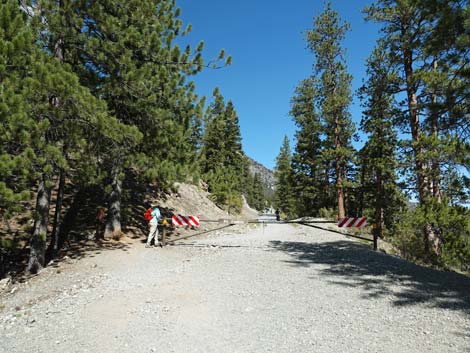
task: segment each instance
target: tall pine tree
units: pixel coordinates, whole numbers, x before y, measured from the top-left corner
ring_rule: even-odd
[[[241,197],[244,186],[242,182],[244,179],[246,168],[246,163],[244,154],[242,150],[241,137],[237,114],[231,101],[225,104],[224,99],[217,87],[213,93],[213,101],[208,108],[205,121],[205,130],[201,158],[202,169],[204,179],[208,183],[210,191],[215,202],[222,206],[227,206],[229,211],[233,209],[236,213],[241,209],[242,203]]]
[[[8,50],[4,55],[5,66],[11,69],[4,74],[6,84],[12,78],[20,78],[17,83],[10,86],[11,92],[4,97],[8,102],[10,93],[20,96],[23,101],[21,106],[9,103],[4,104],[5,109],[14,109],[18,115],[8,113],[1,118],[5,121],[3,125],[10,133],[6,135],[2,145],[6,146],[1,157],[10,161],[6,165],[14,166],[21,162],[23,166],[18,176],[28,176],[29,186],[36,190],[35,220],[32,231],[30,247],[31,251],[28,267],[29,272],[36,272],[44,266],[47,233],[52,189],[55,177],[63,171],[70,170],[74,165],[70,162],[84,160],[83,148],[86,144],[87,133],[107,124],[116,126],[114,120],[107,115],[105,105],[90,94],[89,90],[80,85],[78,79],[67,66],[63,66],[59,60],[35,45],[34,33],[25,13],[21,11],[16,2],[7,2],[2,5],[2,42]],[[74,158],[69,160],[63,152],[68,148],[74,149]],[[61,102],[59,110],[57,102]]]
[[[297,196],[297,213],[302,216],[310,216],[318,214],[319,208],[331,206],[331,199],[328,174],[330,169],[329,164],[325,163],[322,157],[322,152],[323,146],[322,137],[323,131],[320,117],[317,113],[316,100],[318,94],[316,91],[315,78],[309,78],[300,82],[295,91],[296,94],[291,101],[291,109],[290,113],[298,129],[296,133],[296,144],[294,153],[292,158],[294,190]]]
[[[315,59],[314,66],[314,75],[316,79],[316,102],[318,106],[318,113],[321,119],[325,136],[324,147],[322,154],[324,160],[334,168],[334,182],[338,211],[338,218],[344,218],[346,213],[345,206],[345,185],[348,166],[351,162],[354,151],[351,145],[351,139],[354,129],[348,109],[351,99],[351,93],[350,88],[352,79],[351,75],[347,73],[344,54],[341,44],[349,28],[348,24],[341,21],[337,12],[331,8],[331,3],[327,3],[324,11],[314,19],[313,28],[307,31],[306,38],[308,47],[314,55]]]
[[[110,182],[109,209],[106,230],[106,236],[118,236],[121,231],[123,180],[131,170],[147,182],[158,181],[161,188],[169,187],[173,182],[189,173],[189,164],[194,163],[195,152],[191,138],[191,129],[198,113],[198,100],[194,92],[194,84],[186,81],[187,77],[200,71],[204,65],[201,52],[203,48],[202,41],[194,50],[188,46],[182,50],[174,41],[189,32],[189,27],[183,31],[182,22],[179,18],[180,10],[175,8],[175,1],[154,0],[150,1],[132,0],[117,6],[110,1],[78,2],[42,0],[40,7],[44,17],[49,18],[45,42],[52,46],[61,37],[66,49],[64,61],[70,63],[81,79],[95,94],[106,101],[111,114],[116,116],[121,123],[137,127],[144,137],[139,145],[122,144],[109,151],[105,163]],[[68,38],[74,39],[69,43]]]
[[[294,194],[294,190],[292,184],[292,158],[289,140],[285,135],[279,154],[276,159],[276,164],[274,172],[275,179],[275,183],[274,206],[289,217],[293,217],[295,213]]]
[[[380,45],[373,52],[367,62],[367,80],[358,92],[362,100],[364,109],[361,124],[361,130],[368,134],[368,139],[360,154],[362,175],[361,182],[362,193],[361,202],[374,210],[373,214],[375,226],[375,231],[378,237],[383,237],[385,227],[391,228],[397,220],[397,212],[400,206],[400,191],[397,185],[397,174],[398,166],[397,155],[398,137],[394,125],[394,121],[399,113],[395,101],[393,93],[393,84],[396,79],[396,74],[390,64],[386,53]]]
[[[447,228],[445,218],[442,214],[447,213],[448,199],[446,194],[452,194],[457,190],[464,190],[465,186],[460,182],[467,177],[460,172],[468,159],[468,143],[464,139],[468,119],[464,118],[468,113],[468,81],[464,78],[468,68],[468,48],[461,47],[460,38],[465,42],[465,11],[468,11],[468,5],[461,1],[439,1],[381,0],[366,8],[367,18],[378,22],[382,25],[382,42],[393,67],[402,74],[394,92],[405,96],[402,118],[398,122],[404,133],[409,134],[411,138],[403,144],[408,147],[409,165],[408,169],[416,186],[416,194],[420,203],[417,212],[415,225],[421,236],[425,260],[440,262],[445,240],[454,237],[455,230]]]

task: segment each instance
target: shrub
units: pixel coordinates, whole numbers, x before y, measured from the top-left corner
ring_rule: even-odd
[[[411,260],[422,260],[427,261],[428,254],[425,253],[425,248],[423,230],[426,224],[431,224],[440,234],[442,245],[442,252],[440,258],[436,259],[438,264],[445,267],[459,268],[463,270],[468,270],[470,265],[470,211],[460,206],[451,205],[444,199],[441,203],[430,201],[424,204],[419,205],[416,209],[404,213],[397,226],[397,230],[392,239],[392,243],[396,246],[404,257]]]
[[[332,208],[328,208],[322,207],[319,211],[319,215],[322,219],[323,218],[331,220],[336,220],[337,216],[337,210]]]

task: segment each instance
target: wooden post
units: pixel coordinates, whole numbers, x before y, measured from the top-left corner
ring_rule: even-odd
[[[162,247],[166,245],[166,225],[164,224],[162,228],[162,240],[161,238]]]
[[[374,251],[377,251],[378,247],[378,235],[376,229],[373,229],[373,243]]]

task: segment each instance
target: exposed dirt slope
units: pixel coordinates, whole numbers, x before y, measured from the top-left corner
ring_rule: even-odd
[[[171,210],[175,213],[185,215],[193,215],[198,216],[202,219],[210,219],[229,218],[228,213],[215,205],[210,199],[210,194],[197,186],[188,184],[181,183],[176,185],[178,189],[178,192],[170,195],[164,200],[155,200],[156,204],[164,208]]]
[[[258,214],[256,210],[250,208],[245,199],[244,200],[241,214],[237,215],[231,215],[214,204],[211,200],[208,192],[197,186],[189,184],[181,183],[182,184],[177,184],[178,192],[170,195],[164,200],[154,200],[154,202],[164,208],[171,210],[175,213],[186,215],[195,215],[205,220],[215,220],[223,218],[228,219],[235,219],[242,218],[244,219],[257,217]]]

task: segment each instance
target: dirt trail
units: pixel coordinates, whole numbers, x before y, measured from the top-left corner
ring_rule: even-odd
[[[49,270],[12,295],[1,298],[3,308],[0,312],[0,353],[30,352],[110,353],[131,352],[407,352],[470,352],[470,278],[422,268],[393,257],[371,251],[365,246],[336,234],[301,226],[271,225],[250,229],[240,225],[233,228],[210,234],[203,239],[191,239],[163,249],[145,249],[139,241]]]

